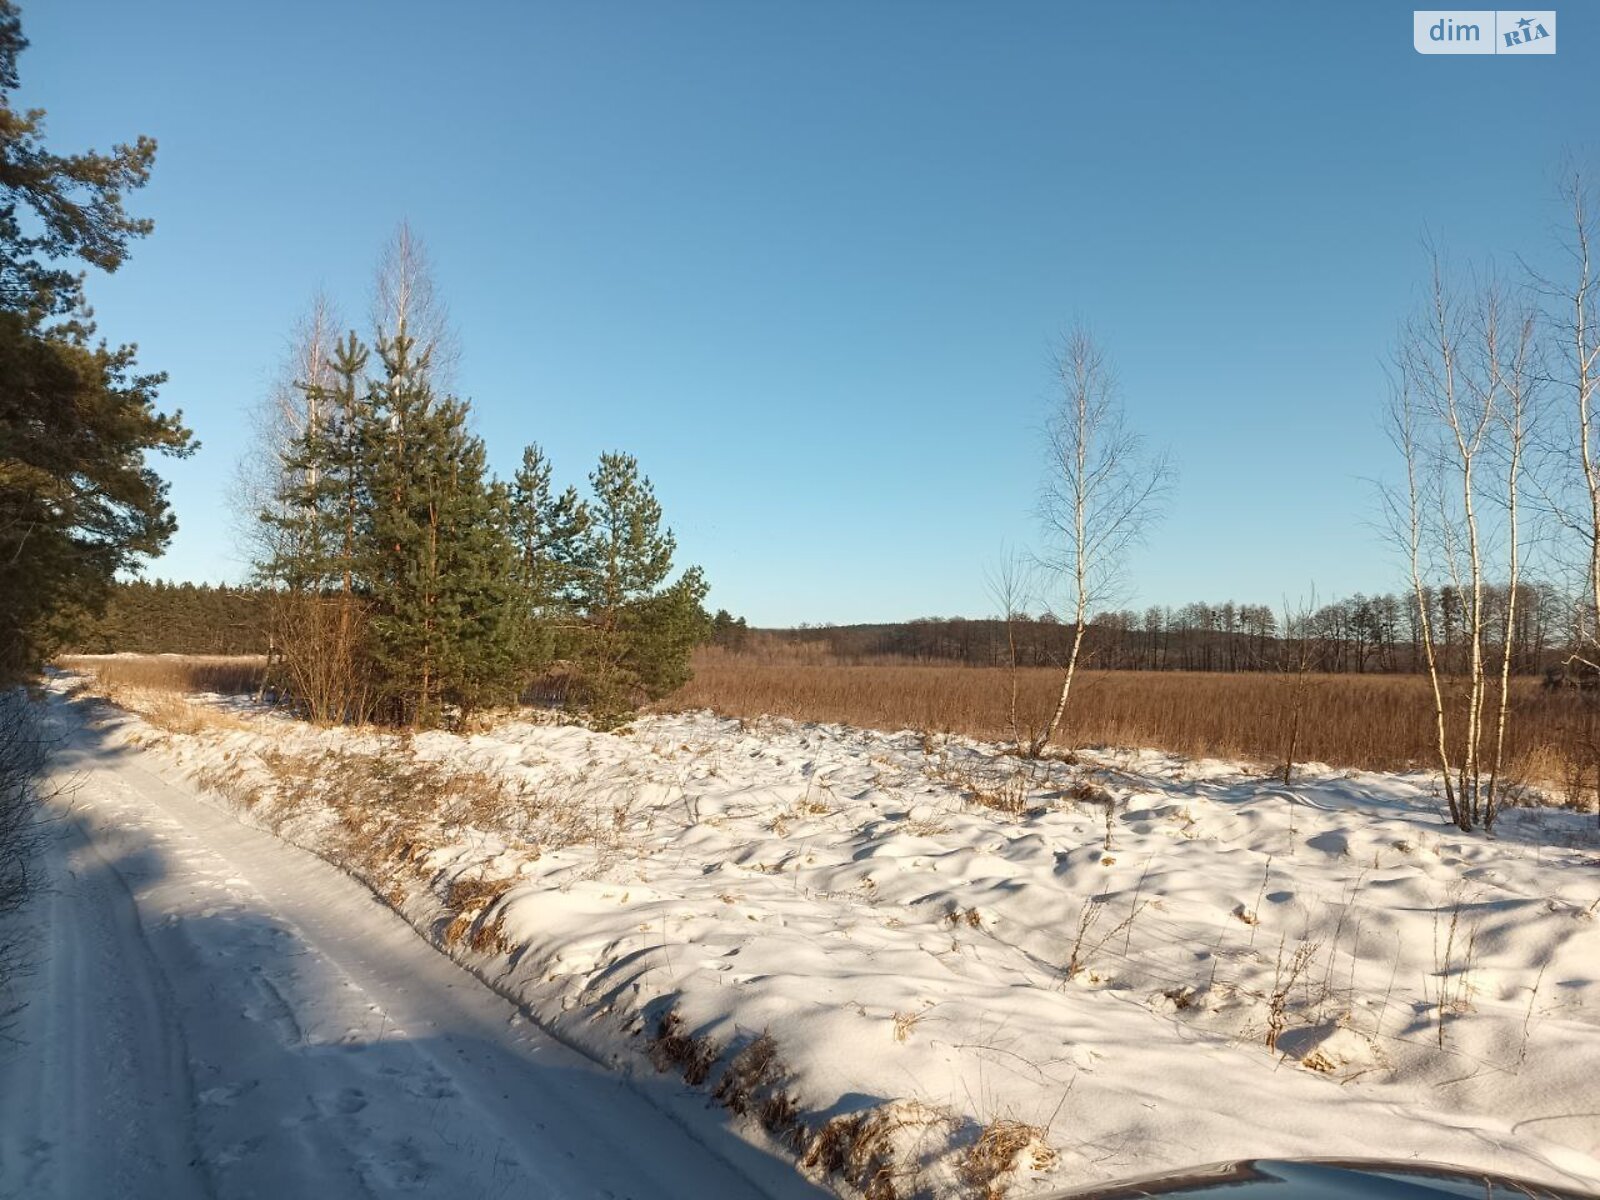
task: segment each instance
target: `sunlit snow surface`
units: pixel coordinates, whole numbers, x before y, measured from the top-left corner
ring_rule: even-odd
[[[1233,763],[1104,750],[1034,768],[966,739],[690,714],[642,718],[621,736],[519,720],[467,738],[434,732],[414,739],[415,755],[514,778],[539,816],[494,829],[436,822],[416,869],[390,885],[390,898],[425,936],[443,941],[452,880],[491,881],[498,945],[456,940],[448,951],[563,1037],[629,1072],[654,1075],[648,1050],[668,1011],[720,1058],[706,1089],[731,1054],[765,1031],[775,1040],[786,1090],[812,1134],[830,1118],[903,1101],[937,1115],[899,1148],[911,1192],[959,1195],[964,1146],[997,1118],[1041,1127],[1054,1154],[1022,1155],[1006,1178],[1014,1195],[1247,1155],[1415,1157],[1600,1188],[1600,844],[1593,815],[1535,807],[1505,811],[1492,839],[1446,825],[1427,777],[1304,769],[1290,789]],[[325,805],[276,793],[262,754],[401,753],[399,739],[369,732],[321,731],[231,705],[243,726],[161,738],[160,751],[189,773],[222,769],[266,792],[242,817],[316,850],[332,846],[338,821]],[[563,813],[584,841],[553,845],[551,812]],[[1021,802],[1022,813],[1001,813],[974,801],[975,792]],[[150,732],[126,718],[117,736]]]

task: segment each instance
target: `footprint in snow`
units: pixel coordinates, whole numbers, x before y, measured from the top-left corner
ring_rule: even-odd
[[[259,1151],[266,1141],[265,1135],[258,1135],[230,1145],[221,1150],[216,1157],[215,1162],[216,1166],[227,1166]]]
[[[344,1115],[352,1115],[360,1112],[367,1107],[368,1101],[364,1093],[359,1088],[344,1088],[335,1096],[333,1103],[333,1110]]]
[[[1341,857],[1347,855],[1349,851],[1349,840],[1345,834],[1334,831],[1328,831],[1307,839],[1306,846],[1315,849],[1336,857]]]
[[[214,1106],[229,1106],[238,1098],[249,1093],[259,1086],[260,1079],[252,1079],[240,1083],[208,1089],[198,1095],[198,1099],[203,1104]]]

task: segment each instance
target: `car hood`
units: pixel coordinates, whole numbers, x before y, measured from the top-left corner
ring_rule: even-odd
[[[1253,1159],[1214,1164],[1167,1174],[1051,1194],[1046,1200],[1129,1200],[1149,1196],[1173,1196],[1221,1200],[1440,1200],[1453,1197],[1472,1197],[1481,1200],[1598,1200],[1593,1193],[1444,1165],[1406,1161],[1338,1159],[1297,1160]]]

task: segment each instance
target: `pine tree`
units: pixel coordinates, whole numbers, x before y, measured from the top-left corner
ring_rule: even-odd
[[[708,589],[698,568],[690,568],[670,587],[663,586],[671,572],[676,543],[673,533],[661,527],[662,512],[649,479],[639,476],[637,460],[626,454],[604,454],[590,480],[594,495],[589,524],[581,536],[578,586],[587,623],[580,653],[586,695],[595,718],[603,724],[618,722],[643,697],[656,698],[687,681],[689,651],[707,636],[710,624],[701,604]]]
[[[517,644],[525,685],[563,657],[570,657],[574,649],[580,572],[581,541],[590,521],[589,511],[573,486],[558,495],[553,492],[551,463],[536,444],[525,448],[521,463],[507,491],[508,525],[516,556]]]
[[[464,716],[481,709],[515,702],[520,689],[521,673],[517,641],[518,627],[514,574],[517,558],[508,527],[508,504],[505,486],[487,481],[483,440],[466,433],[467,405],[453,400],[445,406],[451,416],[446,435],[453,468],[445,523],[441,597],[446,652],[443,665],[443,694]]]
[[[103,154],[55,155],[42,145],[43,111],[12,109],[9,94],[18,87],[17,59],[26,45],[15,4],[0,0],[0,564],[0,682],[32,670],[73,632],[74,623],[103,606],[114,576],[163,550],[175,528],[162,479],[146,464],[151,453],[185,456],[195,447],[178,414],[164,415],[154,405],[163,376],[138,372],[132,348],[95,344],[77,267],[81,261],[112,272],[125,260],[131,240],[149,233],[150,222],[126,214],[123,195],[145,183],[156,147],[148,138]]]
[[[749,629],[745,617],[735,618],[727,609],[718,609],[711,621],[710,638],[713,645],[737,653],[743,651],[748,641]]]
[[[396,336],[378,342],[383,374],[373,385],[371,418],[365,428],[368,527],[364,571],[373,604],[372,653],[390,719],[417,727],[438,723],[448,703],[467,710],[509,699],[514,694],[516,669],[512,599],[513,551],[505,521],[505,508],[486,481],[483,443],[466,430],[467,407],[457,399],[436,397],[429,379],[427,354],[418,355],[402,324]]]

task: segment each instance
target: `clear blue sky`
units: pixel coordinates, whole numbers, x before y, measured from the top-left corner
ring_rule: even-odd
[[[164,400],[183,409],[205,446],[192,461],[166,466],[182,531],[152,574],[200,580],[241,579],[224,500],[231,471],[294,320],[318,286],[363,319],[377,252],[402,217],[426,239],[465,349],[460,381],[497,468],[509,471],[525,441],[542,441],[563,477],[578,483],[603,449],[631,450],[654,480],[686,560],[706,567],[712,601],[765,625],[989,612],[981,575],[1003,542],[1028,543],[1040,467],[1036,445],[1054,336],[1076,317],[1089,320],[1117,360],[1130,419],[1173,452],[1182,474],[1170,517],[1133,564],[1137,603],[1278,599],[1315,582],[1322,596],[1394,587],[1397,565],[1375,531],[1370,477],[1389,466],[1378,423],[1384,351],[1422,276],[1425,231],[1462,256],[1546,254],[1558,215],[1552,187],[1565,152],[1594,157],[1600,81],[1600,5],[1562,6],[1555,57],[1417,56],[1410,7],[1392,3],[945,3],[875,0],[594,3],[235,3],[24,0],[23,102],[46,107],[58,151],[151,134],[161,143],[153,182],[133,204],[158,225],[120,274],[89,282],[105,336],[139,343],[143,364],[171,372]]]

